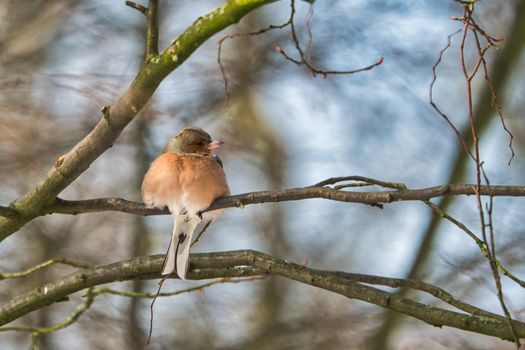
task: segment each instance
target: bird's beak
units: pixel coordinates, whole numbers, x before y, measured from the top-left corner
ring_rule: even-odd
[[[211,150],[216,149],[223,145],[225,143],[222,141],[216,140],[212,140],[208,145],[208,149]]]

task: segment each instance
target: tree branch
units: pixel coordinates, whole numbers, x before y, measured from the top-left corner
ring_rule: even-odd
[[[132,1],[125,1],[125,5],[130,7],[140,12],[146,16],[147,8],[143,6]]]
[[[360,281],[397,287],[403,285],[422,290],[441,290],[437,287],[412,281],[406,281],[372,276],[349,274],[341,272],[328,272],[313,269],[251,250],[225,252],[192,254],[189,279],[205,279],[221,277],[242,277],[269,274],[276,275],[340,294],[352,299],[360,300],[403,313],[438,327],[446,326],[497,337],[507,340],[513,340],[504,317],[478,309],[472,311],[482,315],[460,313],[428,305],[356,282]],[[81,290],[105,283],[135,279],[145,279],[160,278],[160,271],[164,256],[157,255],[148,257],[140,257],[130,260],[86,269],[40,287],[13,299],[0,307],[0,324],[4,325],[30,312],[51,304]],[[513,321],[518,337],[525,337],[525,323]]]
[[[476,191],[475,185],[469,184],[451,184],[419,189],[410,189],[389,191],[367,192],[350,192],[327,187],[315,187],[295,188],[282,190],[253,192],[225,197],[217,200],[203,212],[223,208],[238,207],[242,208],[246,205],[270,202],[278,202],[317,198],[339,201],[374,205],[402,201],[412,201],[417,200],[426,201],[432,198],[451,195],[475,195]],[[74,214],[107,211],[117,211],[140,215],[166,215],[170,213],[167,209],[149,208],[143,204],[119,198],[103,198],[71,201],[57,198],[57,200],[47,208],[47,213]],[[481,186],[479,194],[490,196],[510,196],[521,197],[525,196],[525,186],[492,186]],[[392,186],[397,184],[380,182]]]
[[[113,106],[104,108],[105,113],[93,130],[71,150],[60,158],[44,179],[30,191],[12,203],[11,207],[16,211],[16,216],[6,216],[0,217],[0,241],[8,237],[34,218],[48,213],[47,207],[54,202],[58,194],[70,184],[87,169],[94,160],[111,147],[122,131],[145,105],[165,77],[184,62],[202,43],[215,34],[229,25],[239,22],[246,14],[259,7],[275,1],[276,0],[229,0],[223,6],[200,18],[190,26],[166,49],[162,53],[143,64],[136,77],[127,90]]]
[[[0,280],[5,279],[10,279],[24,277],[37,271],[44,268],[57,264],[61,264],[78,268],[89,268],[90,266],[81,262],[79,262],[61,257],[56,257],[58,258],[53,258],[41,263],[34,266],[23,271],[7,273],[0,273]]]
[[[149,5],[146,12],[147,24],[146,44],[145,59],[146,62],[152,58],[158,55],[159,26],[158,25],[158,0],[150,0]]]

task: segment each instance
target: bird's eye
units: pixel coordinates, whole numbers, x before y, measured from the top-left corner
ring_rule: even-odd
[[[202,141],[197,144],[202,147],[203,146],[206,144]]]

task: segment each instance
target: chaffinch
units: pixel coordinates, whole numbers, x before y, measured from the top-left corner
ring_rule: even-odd
[[[142,194],[143,200],[147,206],[161,208],[167,206],[174,218],[174,225],[171,239],[162,268],[162,275],[168,275],[176,271],[178,276],[182,279],[186,279],[190,247],[193,235],[199,223],[209,223],[219,216],[224,210],[217,210],[200,214],[205,209],[216,199],[230,194],[221,160],[211,152],[222,145],[222,141],[212,140],[209,134],[200,128],[190,127],[184,129],[169,141],[163,153],[153,161],[143,180],[142,187]]]

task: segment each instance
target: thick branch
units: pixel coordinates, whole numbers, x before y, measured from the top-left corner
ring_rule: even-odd
[[[70,151],[58,159],[54,167],[50,169],[45,179],[38,184],[29,192],[10,205],[18,214],[14,217],[0,217],[0,241],[6,238],[27,223],[36,217],[48,213],[47,207],[55,201],[57,195],[86,170],[94,160],[111,147],[124,128],[128,125],[149,100],[158,86],[166,76],[185,61],[201,44],[213,35],[228,26],[237,22],[251,11],[276,0],[229,0],[225,5],[197,20],[190,26],[165,50],[158,56],[152,58],[143,65],[131,85],[115,104],[108,108],[103,108],[103,116],[93,130]]]
[[[353,192],[338,190],[328,187],[316,187],[296,188],[274,191],[264,191],[247,193],[221,198],[214,202],[206,211],[222,208],[241,207],[245,205],[272,202],[278,202],[317,198],[321,198],[338,201],[367,204],[380,204],[398,201],[412,201],[417,200],[426,201],[432,198],[450,195],[475,195],[475,185],[467,184],[455,184],[438,186],[420,189],[411,189],[390,191],[368,192]],[[105,211],[119,211],[127,213],[142,215],[166,215],[170,212],[166,209],[148,208],[143,204],[119,198],[102,198],[98,199],[71,201],[58,199],[48,207],[48,213],[74,214]],[[518,197],[525,196],[525,186],[494,186],[481,186],[481,195],[500,196],[513,196]]]
[[[512,336],[503,317],[484,312],[482,316],[455,312],[431,306],[356,282],[354,280],[363,280],[363,275],[356,275],[316,270],[255,251],[247,250],[216,253],[192,254],[189,279],[204,279],[220,277],[242,277],[270,273],[340,294],[352,299],[357,299],[406,314],[435,326],[447,326],[510,340]],[[30,312],[51,304],[75,292],[94,286],[111,282],[138,279],[160,278],[160,270],[164,256],[157,255],[148,257],[140,257],[127,261],[86,269],[40,287],[13,299],[0,307],[0,324],[4,325]],[[513,321],[519,337],[525,337],[525,324],[517,321]],[[374,283],[373,275],[365,281]],[[382,279],[380,284],[389,283]]]

